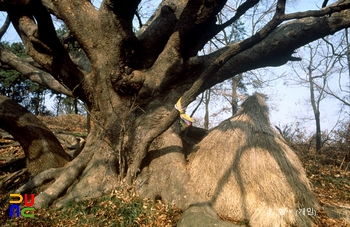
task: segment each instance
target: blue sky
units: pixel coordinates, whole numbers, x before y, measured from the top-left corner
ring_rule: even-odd
[[[286,79],[280,79],[259,90],[259,91],[268,95],[269,97],[268,105],[270,106],[270,120],[273,125],[295,125],[297,121],[311,135],[315,130],[315,123],[313,119],[313,112],[310,103],[310,94],[309,87],[285,85]],[[339,115],[340,103],[334,99],[327,98],[322,101],[320,106],[321,120],[321,129],[331,131],[339,119],[348,119],[350,112],[349,108],[345,108],[346,113]],[[287,2],[287,7],[286,12],[289,13],[298,11],[315,10],[319,9],[323,1],[291,1]],[[286,74],[290,78],[294,76],[294,73],[289,65],[283,65],[285,66],[267,68],[270,73],[279,76]],[[216,117],[215,122],[211,122],[213,127],[229,116],[229,114],[222,114],[217,116]],[[211,113],[215,112],[224,105],[229,105],[223,101],[222,103],[216,103],[211,105]],[[338,81],[338,76],[334,76],[332,80],[329,81],[331,87],[337,87]],[[346,71],[345,74],[342,78],[341,83],[344,85],[349,84],[349,78]],[[194,115],[198,118],[203,118],[204,114],[204,108],[201,108],[199,112]],[[188,112],[190,112],[194,105],[188,107]],[[302,54],[302,50],[298,50],[298,54]],[[250,94],[256,90],[248,90]],[[329,1],[330,4],[335,1]]]

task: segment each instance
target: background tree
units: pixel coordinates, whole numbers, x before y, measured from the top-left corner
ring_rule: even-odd
[[[207,90],[202,94],[197,97],[197,102],[193,102],[192,105],[197,107],[197,103],[201,104],[202,101],[204,108],[204,116],[202,122],[199,116],[199,113],[196,114],[196,118],[195,125],[204,127],[205,129],[209,129],[209,125],[212,127],[216,125],[212,122],[219,116],[217,115],[232,116],[238,111],[238,103],[243,100],[238,98],[239,94],[246,94],[246,84],[250,83],[248,77],[243,77],[243,72],[238,75],[235,75],[223,82],[218,84]],[[242,21],[237,21],[219,33],[205,46],[201,52],[204,55],[208,54],[233,43],[242,40],[245,35],[245,30]],[[222,24],[226,20],[233,14],[233,8],[227,5],[217,17],[218,23]],[[246,81],[242,80],[246,78]],[[243,98],[243,95],[239,96]],[[226,106],[228,102],[229,106]]]
[[[51,95],[51,98],[54,97],[54,102],[53,107],[52,107],[55,112],[56,116],[58,116],[62,114],[79,114],[84,115],[87,113],[86,112],[84,108],[84,104],[76,98],[71,97],[60,94],[56,94],[55,93]]]
[[[336,59],[337,66],[336,75],[338,81],[337,86],[331,86],[327,84],[324,90],[325,93],[338,101],[344,106],[350,107],[350,83],[343,83],[344,79],[343,78],[347,71],[348,77],[348,82],[350,79],[350,46],[348,34],[348,29],[344,29],[343,32],[339,32],[336,40],[332,40],[324,39],[323,40],[327,45],[331,53],[332,57]],[[318,83],[315,85],[319,87]]]
[[[33,82],[22,75],[17,71],[10,68],[5,67],[5,69],[0,69],[0,94],[7,96],[21,104],[35,115],[44,114],[42,115],[50,114],[45,105],[45,96],[48,91],[45,87],[34,82]],[[3,44],[5,48],[14,53],[21,58],[27,58],[28,56],[25,52],[23,44],[17,42],[10,44],[5,42]]]
[[[320,107],[322,102],[325,98],[335,98],[334,96],[330,95],[332,92],[330,87],[335,87],[332,82],[336,76],[342,77],[344,71],[348,70],[347,67],[343,68],[348,65],[341,62],[344,60],[346,51],[341,41],[344,38],[338,35],[331,40],[327,37],[307,45],[299,51],[300,55],[303,60],[297,63],[293,63],[293,70],[296,76],[291,79],[295,85],[308,87],[309,91],[309,101],[312,108],[313,118],[315,121],[315,136],[313,137],[316,142],[316,151],[320,152],[323,144],[328,138],[322,138],[321,122],[322,122]],[[342,105],[346,104],[346,98],[344,99],[340,98]],[[341,89],[343,83],[339,79],[338,85]],[[332,43],[339,43],[335,45]]]
[[[188,204],[186,184],[189,178],[178,125],[179,112],[173,105],[185,107],[199,94],[215,85],[243,72],[266,66],[277,66],[299,59],[292,56],[296,48],[350,26],[350,1],[338,1],[322,9],[303,12],[285,13],[286,0],[278,0],[274,6],[271,19],[266,21],[253,35],[206,55],[198,55],[199,51],[218,33],[237,21],[254,6],[265,3],[257,0],[243,1],[237,8],[234,15],[221,24],[217,24],[217,14],[222,11],[227,1],[186,1],[170,0],[162,1],[148,22],[135,34],[132,23],[140,1],[124,1],[104,0],[97,7],[89,1],[61,0],[59,1],[0,1],[0,10],[7,12],[11,21],[22,40],[28,54],[34,61],[22,59],[0,46],[2,64],[15,69],[26,77],[43,85],[56,92],[78,98],[86,104],[90,117],[90,132],[86,139],[86,144],[80,155],[60,169],[42,172],[21,190],[30,189],[50,180],[54,181],[48,188],[36,197],[35,205],[39,207],[56,201],[58,197],[64,195],[56,204],[62,205],[69,201],[97,197],[123,185],[123,179],[130,184],[134,181],[145,194],[159,195],[168,202],[174,201],[180,207],[185,208]],[[83,66],[77,58],[69,54],[68,48],[58,37],[52,19],[52,15],[62,20],[88,60],[90,68]],[[157,183],[151,180],[158,179]]]
[[[273,82],[283,77],[283,75],[276,76],[278,75],[269,68],[265,68],[261,69],[257,69],[246,72],[235,75],[223,82],[216,85],[210,89],[211,99],[211,103],[203,102],[204,106],[197,111],[195,115],[196,120],[194,125],[206,128],[206,125],[214,126],[224,119],[234,115],[238,110],[238,105],[250,94],[258,92],[262,92],[263,89],[269,86],[272,86]],[[207,54],[231,44],[243,40],[249,34],[254,35],[255,31],[261,28],[265,22],[265,21],[270,19],[276,5],[276,1],[272,1],[268,0],[256,5],[239,20],[221,31],[206,45],[201,52],[201,54]],[[221,24],[228,20],[233,16],[241,1],[228,1],[224,8],[217,17],[218,23]],[[197,97],[197,101],[201,100],[201,95]],[[196,102],[190,106],[197,106]],[[201,119],[203,116],[204,120]]]

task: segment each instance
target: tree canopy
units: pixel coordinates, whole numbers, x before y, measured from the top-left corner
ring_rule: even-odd
[[[103,1],[98,9],[89,1],[18,1],[12,2],[0,1],[0,10],[7,11],[11,21],[20,35],[26,47],[28,53],[40,67],[30,62],[18,59],[2,49],[1,61],[40,83],[56,91],[70,95],[78,96],[85,101],[89,101],[86,97],[89,89],[85,85],[90,82],[86,78],[89,74],[78,67],[69,55],[65,46],[58,38],[50,14],[63,21],[69,29],[70,37],[74,37],[87,55],[89,60],[96,69],[112,63],[98,53],[109,52],[108,58],[117,59],[120,65],[113,66],[119,68],[127,67],[133,69],[118,74],[127,74],[115,80],[115,90],[120,91],[126,90],[123,86],[136,88],[140,94],[146,94],[152,91],[162,92],[168,83],[175,85],[186,83],[188,89],[194,81],[204,81],[197,85],[201,91],[240,72],[259,67],[283,64],[290,60],[295,60],[292,56],[295,49],[313,40],[335,32],[348,26],[348,11],[349,3],[345,1],[338,1],[329,6],[317,10],[285,14],[286,1],[276,1],[274,17],[258,32],[242,41],[233,43],[210,55],[198,57],[196,55],[207,42],[226,27],[237,21],[251,8],[263,2],[256,0],[244,1],[237,8],[234,15],[222,24],[218,24],[216,15],[223,9],[227,1],[162,1],[157,10],[151,18],[136,35],[133,31],[132,20],[141,1]],[[163,86],[156,86],[154,76],[144,72],[138,74],[138,78],[127,72],[139,69],[155,69],[158,63],[168,57],[178,59],[177,64],[172,67],[180,69],[186,67],[191,74],[182,73],[177,76],[172,72],[161,79]]]

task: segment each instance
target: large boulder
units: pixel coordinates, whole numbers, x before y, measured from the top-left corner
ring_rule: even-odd
[[[183,214],[177,225],[177,227],[216,227],[214,226],[221,227],[233,227],[238,226],[221,220],[220,220],[215,212],[211,206],[206,204],[197,204],[199,205],[194,205],[189,207]]]

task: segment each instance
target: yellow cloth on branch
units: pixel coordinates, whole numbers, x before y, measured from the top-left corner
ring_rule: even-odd
[[[182,97],[181,97],[175,105],[175,108],[179,111],[180,115],[180,117],[183,121],[186,124],[183,126],[187,127],[191,125],[194,121],[194,119],[189,116],[185,113],[186,107],[183,107],[181,103]]]

